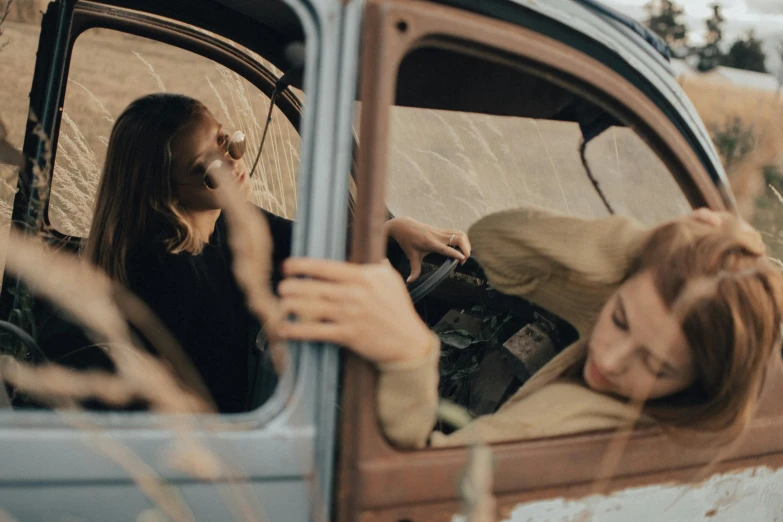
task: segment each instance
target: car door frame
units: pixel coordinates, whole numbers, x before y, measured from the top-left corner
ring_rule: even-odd
[[[734,206],[722,169],[710,159],[712,152],[692,136],[683,137],[680,123],[669,116],[677,111],[663,99],[651,100],[627,74],[621,74],[595,57],[606,50],[596,42],[582,53],[552,37],[530,29],[540,25],[534,8],[489,0],[469,9],[489,11],[494,4],[507,17],[529,17],[525,26],[442,5],[398,0],[369,0],[366,10],[363,43],[361,98],[363,104],[357,178],[357,206],[352,258],[358,262],[378,262],[383,256],[383,236],[378,232],[384,217],[390,106],[394,105],[397,68],[407,52],[421,45],[457,41],[470,43],[470,52],[481,55],[484,48],[513,55],[515,63],[587,98],[634,128],[666,164],[692,205],[722,210]],[[560,497],[571,498],[664,481],[685,482],[696,479],[708,464],[710,473],[756,466],[761,455],[771,467],[783,466],[783,441],[776,434],[783,426],[783,406],[775,398],[783,387],[781,364],[770,370],[762,399],[761,411],[739,443],[720,454],[720,463],[714,464],[717,450],[674,446],[658,429],[638,431],[623,437],[604,432],[491,445],[494,455],[494,490],[501,514],[534,499]],[[344,371],[344,389],[341,410],[344,420],[341,432],[342,455],[340,469],[340,521],[366,520],[383,521],[447,520],[460,511],[459,479],[466,466],[467,448],[451,448],[404,451],[391,446],[379,428],[374,398],[377,375],[371,365],[355,356],[347,356]],[[606,454],[613,449],[612,474],[596,482]]]
[[[282,0],[299,15],[306,41],[304,89],[309,95],[300,130],[302,141],[299,186],[299,214],[292,243],[292,254],[342,259],[345,255],[345,229],[348,206],[348,176],[351,160],[351,127],[354,93],[358,43],[357,15],[361,2],[340,2],[336,0]],[[243,481],[247,485],[280,480],[298,484],[296,491],[312,501],[309,518],[322,520],[329,516],[333,468],[335,411],[339,365],[337,348],[317,343],[301,343],[293,348],[295,362],[268,403],[252,413],[227,416],[202,416],[194,418],[195,437],[211,448],[234,450],[235,455],[253,455],[254,459],[234,459],[237,468],[225,470],[213,481]],[[1,411],[0,416],[0,446],[8,457],[0,471],[0,495],[30,483],[75,485],[130,481],[128,473],[109,457],[99,458],[85,441],[90,435],[74,428],[74,422],[85,419],[83,414]],[[51,4],[44,19],[31,97],[31,108],[43,117],[28,122],[24,151],[27,162],[20,174],[20,194],[15,202],[15,218],[39,217],[34,206],[33,165],[50,170],[49,153],[55,149],[71,47],[74,0],[61,0]],[[118,440],[163,479],[175,484],[189,484],[193,477],[160,461],[160,450],[176,441],[179,434],[167,425],[171,418],[153,414],[90,414],[88,424]],[[202,2],[209,7],[200,11],[191,3],[183,21],[176,6],[182,2],[154,2],[142,0],[100,2],[174,18],[232,38],[232,30],[221,31],[218,17],[208,16],[223,9],[219,2]],[[176,46],[204,49],[208,47],[162,22],[156,29],[149,29],[148,37],[160,30]],[[236,70],[241,60],[214,44],[211,58],[223,56]],[[233,35],[254,36],[253,24],[243,19],[233,27]],[[354,24],[353,36],[346,36],[346,24]],[[115,27],[122,30],[123,20],[114,19]],[[261,81],[262,90],[269,92],[270,83]],[[289,497],[287,502],[301,502],[306,499]],[[30,465],[43,459],[47,466]],[[238,41],[253,50],[252,42]],[[102,18],[93,11],[92,22]],[[253,6],[242,5],[252,14]],[[24,231],[35,234],[34,226]],[[91,23],[77,27],[82,31]]]

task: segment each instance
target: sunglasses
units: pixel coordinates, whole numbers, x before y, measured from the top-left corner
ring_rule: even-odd
[[[236,131],[226,140],[222,146],[225,155],[232,160],[237,161],[243,157],[247,148],[247,140],[244,131]],[[210,163],[203,175],[202,179],[197,184],[202,185],[209,189],[216,189],[219,185],[214,177],[210,174],[210,170],[221,166],[223,161],[216,159]],[[185,182],[177,184],[181,185],[193,185],[197,183]]]
[[[247,140],[244,132],[239,130],[234,132],[225,144],[225,153],[231,160],[238,161],[243,157],[247,148]],[[221,166],[219,160],[211,162],[204,173],[203,182],[204,186],[212,190],[217,189],[219,185],[213,176],[210,175],[210,169]]]

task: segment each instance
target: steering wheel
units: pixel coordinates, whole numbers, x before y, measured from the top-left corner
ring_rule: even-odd
[[[27,350],[32,360],[39,363],[47,361],[47,358],[32,336],[29,335],[26,331],[12,323],[0,320],[0,330],[11,334],[18,338],[18,339]]]
[[[0,320],[0,331],[7,332],[18,338],[18,339],[27,350],[32,360],[39,362],[46,361],[46,357],[38,346],[34,339],[25,331],[21,328],[9,322]],[[0,409],[13,407],[11,399],[7,392],[5,382],[0,378]]]
[[[438,286],[451,276],[459,264],[459,260],[455,258],[446,258],[440,267],[421,276],[415,281],[407,286],[412,302],[416,303],[431,292]]]

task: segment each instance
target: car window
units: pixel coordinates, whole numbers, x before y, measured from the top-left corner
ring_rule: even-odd
[[[646,225],[654,225],[691,211],[691,206],[680,187],[663,162],[641,138],[638,134],[628,127],[612,126],[587,144],[586,157],[591,170],[598,181],[603,192],[617,214],[631,217]]]
[[[690,203],[667,166],[634,130],[625,126],[590,100],[521,67],[516,69],[500,58],[494,63],[489,52],[460,54],[451,43],[438,47],[418,46],[401,61],[396,91],[396,103],[390,109],[387,161],[387,206],[394,216],[408,216],[436,227],[466,231],[480,219],[503,210],[533,207],[580,218],[597,218],[615,214],[630,217],[645,225],[655,225],[690,211]],[[580,314],[598,314],[598,309],[568,315],[572,310],[521,297],[526,283],[495,288],[480,264],[471,262],[460,268],[417,304],[419,313],[441,339],[439,396],[467,408],[473,417],[492,413],[548,362],[577,340]],[[566,257],[551,261],[554,275],[569,269],[580,271],[578,258]],[[553,275],[532,285],[568,285]],[[509,270],[493,266],[499,282],[511,277]],[[432,259],[430,269],[435,270],[442,260]],[[540,256],[551,255],[544,244]],[[496,245],[493,256],[506,250]],[[556,252],[558,237],[551,238]],[[515,240],[510,238],[508,248],[513,249]],[[405,276],[406,267],[397,266]]]
[[[225,67],[197,54],[160,42],[103,28],[93,28],[80,35],[74,44],[53,173],[51,199],[48,214],[50,224],[55,230],[71,236],[86,237],[90,229],[95,194],[101,174],[112,125],[125,107],[140,96],[155,92],[181,93],[200,100],[226,129],[244,131],[248,137],[247,158],[255,155],[265,123],[270,99],[246,79]],[[296,214],[296,175],[299,164],[299,137],[298,132],[276,106],[253,182],[253,203],[275,214],[292,220]],[[278,76],[283,74],[267,62],[262,62]]]
[[[390,211],[396,216],[409,216],[435,226],[465,230],[480,217],[493,212],[525,206],[534,206],[582,217],[600,217],[608,212],[586,172],[579,153],[582,136],[578,123],[542,119],[395,106],[392,110],[389,149],[387,201]],[[613,126],[588,143],[586,153],[588,164],[616,213],[630,216],[646,224],[654,224],[687,212],[690,207],[682,191],[663,163],[635,132],[625,127]]]

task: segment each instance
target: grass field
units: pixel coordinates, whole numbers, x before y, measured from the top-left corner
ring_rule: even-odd
[[[770,185],[779,192],[783,191],[783,97],[777,93],[739,89],[729,85],[708,83],[702,80],[688,78],[682,85],[718,143],[729,144],[719,147],[742,215],[749,220],[762,232],[772,255],[783,260],[783,204],[778,198]],[[741,148],[744,139],[748,150],[743,154]]]

